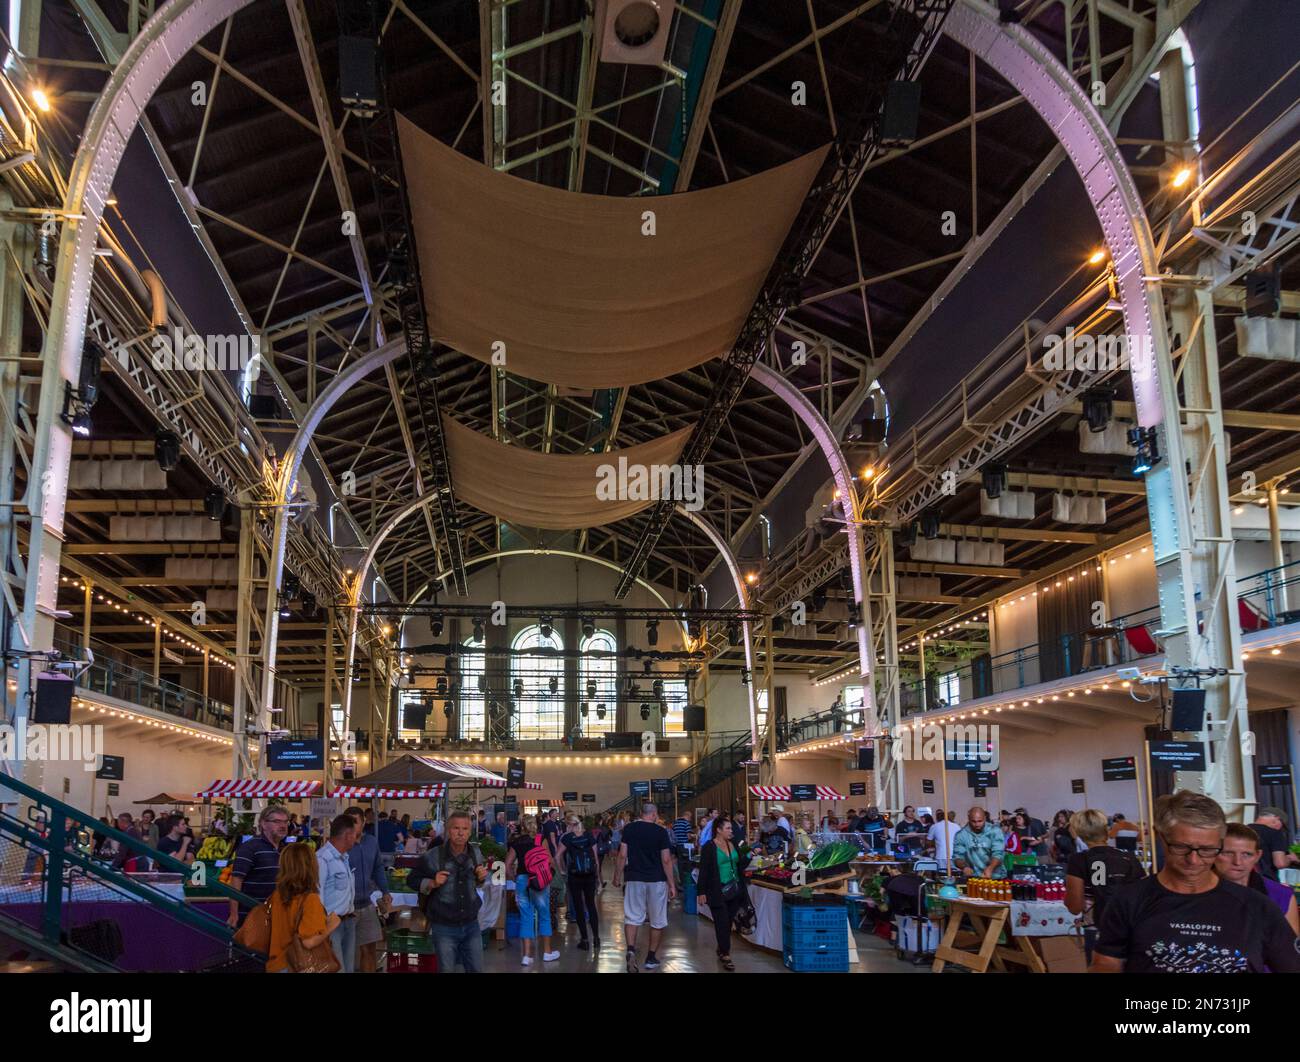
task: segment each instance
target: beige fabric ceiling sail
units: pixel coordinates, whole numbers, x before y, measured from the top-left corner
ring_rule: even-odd
[[[654,502],[655,498],[600,499],[596,489],[603,479],[610,483],[609,473],[602,474],[602,465],[617,471],[623,458],[628,468],[674,465],[692,429],[686,428],[652,441],[609,452],[584,454],[549,454],[503,444],[444,415],[444,422],[452,477],[458,498],[500,519],[526,527],[561,530],[596,527],[630,517]]]
[[[620,387],[662,378],[725,354],[733,343],[825,157],[825,147],[768,171],[718,187],[661,197],[609,197],[558,190],[492,170],[446,146],[399,115],[398,125],[430,330],[437,339],[484,362],[491,362],[494,343],[505,343],[505,367],[514,374],[542,382],[585,388]],[[655,236],[642,235],[645,211],[654,211]]]

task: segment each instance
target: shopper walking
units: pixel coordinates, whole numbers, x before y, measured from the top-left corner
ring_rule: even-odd
[[[1293,933],[1300,935],[1300,919],[1295,894],[1290,887],[1261,875],[1259,871],[1264,853],[1256,827],[1231,822],[1227,827],[1223,850],[1215,860],[1215,872],[1222,879],[1267,895],[1282,912]]]
[[[268,805],[259,815],[259,834],[238,847],[232,860],[230,886],[258,903],[266,901],[275,890],[280,857],[288,827],[289,817],[287,811],[280,805]],[[239,924],[241,907],[237,901],[231,900],[227,924],[233,927]]]
[[[579,817],[572,815],[567,819],[568,831],[560,837],[557,862],[566,874],[571,907],[580,935],[577,949],[588,950],[588,926],[590,926],[592,945],[600,947],[598,912],[596,901],[598,874],[598,857],[596,837],[587,830]]]
[[[1055,814],[1051,830],[1052,854],[1056,863],[1068,863],[1069,859],[1077,850],[1076,840],[1070,828],[1073,813],[1063,808]]]
[[[641,819],[625,827],[613,886],[624,888],[624,918],[626,943],[626,968],[629,973],[638,973],[637,940],[640,927],[648,921],[650,925],[647,955],[643,964],[645,970],[655,970],[660,965],[656,952],[667,923],[667,905],[676,894],[668,833],[658,822],[657,807],[649,802],[643,806]]]
[[[1244,973],[1251,972],[1300,973],[1300,954],[1296,947],[1296,936],[1275,904],[1265,895],[1221,879],[1214,873],[1215,861],[1223,850],[1227,824],[1222,809],[1210,798],[1183,790],[1156,800],[1154,828],[1163,843],[1167,861],[1158,873],[1122,890],[1107,903],[1090,969],[1094,972],[1165,973]]]
[[[1259,810],[1251,827],[1260,839],[1263,855],[1256,869],[1261,875],[1274,881],[1278,880],[1278,871],[1300,864],[1300,857],[1290,851],[1290,840],[1286,831],[1287,821],[1285,812],[1275,807],[1264,807]]]
[[[554,871],[552,858],[543,838],[538,832],[537,821],[535,815],[524,815],[520,820],[518,834],[510,841],[506,864],[506,875],[515,881],[515,896],[520,915],[521,965],[533,966],[533,941],[540,938],[543,962],[550,962],[559,959],[560,951],[551,949],[552,927],[549,890]]]
[[[953,846],[959,828],[955,820],[955,812],[948,812],[946,818],[943,809],[938,809],[936,818],[927,835],[927,842],[933,846],[933,857],[936,861],[940,870],[947,873],[951,870]]]
[[[356,916],[356,939],[357,953],[355,967],[359,973],[377,973],[378,961],[377,945],[383,938],[382,918],[386,913],[391,902],[386,871],[381,860],[378,841],[375,837],[364,833],[364,809],[354,806],[343,812],[352,818],[355,824],[354,846],[348,851],[348,861],[354,877],[354,912]],[[377,907],[371,898],[376,891],[380,894]]]
[[[330,935],[330,943],[343,971],[347,973],[354,972],[356,967],[356,947],[355,880],[348,856],[356,838],[356,823],[350,815],[342,814],[332,820],[329,839],[316,854],[322,903],[327,914],[338,915],[339,923]]]
[[[735,842],[733,824],[728,820],[722,820],[715,828],[714,838],[701,849],[698,885],[700,894],[706,898],[712,918],[719,961],[727,971],[735,971],[735,965],[730,956],[732,925],[737,914],[749,901],[743,871],[751,860],[748,850],[742,857]]]
[[[479,845],[470,841],[473,825],[470,813],[454,810],[447,818],[445,842],[426,853],[408,875],[407,886],[420,896],[421,908],[429,923],[440,972],[451,974],[459,963],[465,973],[481,973],[483,957],[482,936],[478,918],[482,903],[478,890],[487,879],[488,869]]]
[[[319,894],[318,863],[309,846],[302,844],[287,845],[277,864],[277,878],[270,899],[270,944],[266,969],[268,973],[289,972],[288,951],[295,933],[303,947],[310,949],[319,946],[338,928],[340,920],[337,914],[327,914]]]

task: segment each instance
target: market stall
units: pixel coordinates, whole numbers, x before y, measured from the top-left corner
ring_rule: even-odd
[[[858,961],[856,946],[849,924],[846,907],[848,886],[854,875],[848,864],[860,852],[855,844],[834,841],[805,854],[777,855],[756,854],[746,872],[748,895],[755,914],[750,928],[739,935],[753,945],[780,952],[791,969],[836,969]],[[699,916],[713,920],[706,896],[696,898]],[[817,934],[820,942],[811,949],[803,946],[807,934]]]

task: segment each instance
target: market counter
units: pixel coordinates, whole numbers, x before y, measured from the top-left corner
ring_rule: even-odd
[[[743,939],[753,945],[780,953],[783,949],[782,909],[786,888],[750,879],[747,884],[749,896],[755,911],[754,927],[752,932],[742,935]],[[848,942],[850,964],[859,962],[855,941],[846,916],[844,926]],[[706,896],[700,895],[697,900],[697,909],[700,916],[712,920]]]

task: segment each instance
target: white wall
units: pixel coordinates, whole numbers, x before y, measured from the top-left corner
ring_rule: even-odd
[[[1023,806],[1045,822],[1060,809],[1099,808],[1109,813],[1120,810],[1136,821],[1139,811],[1137,782],[1102,782],[1101,759],[1142,754],[1143,730],[1140,722],[1121,720],[1094,728],[1064,727],[1052,736],[1004,727],[1000,734],[999,788],[976,800],[964,772],[947,771],[949,806],[957,810],[959,822],[970,805],[982,804],[994,812]],[[943,806],[942,764],[928,761],[905,762],[905,791],[907,803]],[[1086,797],[1071,792],[1071,779],[1084,778],[1087,789]],[[923,794],[922,780],[929,778],[935,782],[935,794]]]
[[[52,762],[45,764],[41,789],[54,797],[97,816],[127,811],[137,816],[145,808],[132,804],[135,800],[148,798],[162,791],[191,794],[217,779],[231,777],[232,755],[227,746],[201,747],[198,743],[160,748],[163,732],[140,725],[137,730],[118,727],[104,730],[103,754],[124,757],[124,779],[118,783],[119,796],[107,796],[108,781],[95,779],[94,770],[85,770],[82,764],[73,762]],[[97,715],[74,708],[72,723],[98,724],[101,720]]]

